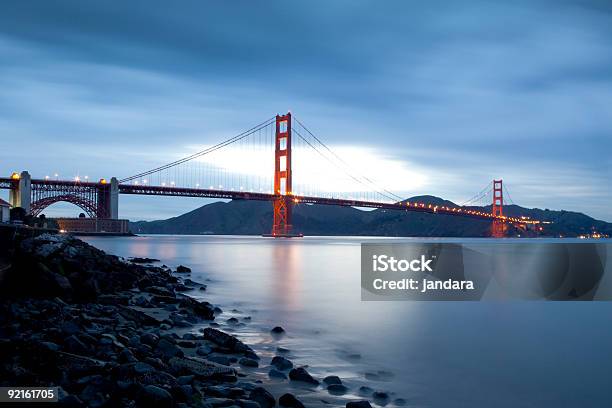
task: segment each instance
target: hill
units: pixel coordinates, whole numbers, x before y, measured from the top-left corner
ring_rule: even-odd
[[[298,205],[294,207],[293,220],[294,230],[309,235],[359,235],[363,236],[482,237],[490,236],[490,222],[454,216],[378,209],[369,211],[354,208],[318,205]],[[228,202],[219,202],[208,204],[182,215],[165,220],[132,222],[131,230],[136,233],[169,234],[218,234],[259,235],[270,231],[272,220],[272,207],[269,202],[235,200]],[[537,209],[529,209],[514,205],[504,206],[505,214],[511,216],[523,216],[554,222],[546,226],[545,235],[572,237],[589,233],[595,230],[601,233],[612,235],[612,224],[594,219],[582,213],[561,210],[557,211]],[[456,206],[455,203],[432,196],[417,196],[406,200]],[[523,232],[512,229],[507,235],[516,236]],[[490,211],[490,207],[472,207],[473,208]]]

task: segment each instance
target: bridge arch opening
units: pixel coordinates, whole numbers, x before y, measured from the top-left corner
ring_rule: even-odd
[[[83,210],[87,217],[92,218],[98,218],[97,204],[77,195],[67,194],[43,198],[36,201],[31,204],[31,215],[38,216],[47,208],[54,204],[64,202],[72,204]]]

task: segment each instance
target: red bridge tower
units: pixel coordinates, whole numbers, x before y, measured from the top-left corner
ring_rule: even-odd
[[[291,217],[292,213],[292,202],[290,197],[292,193],[291,149],[291,112],[284,115],[276,115],[275,157],[274,184],[274,192],[278,197],[273,202],[273,223],[271,235],[275,237],[285,237],[300,236],[292,233]]]
[[[503,180],[493,180],[493,191],[492,214],[495,217],[499,217],[503,216]],[[505,229],[505,223],[497,218],[493,220],[492,229],[492,237],[499,238],[504,237]]]

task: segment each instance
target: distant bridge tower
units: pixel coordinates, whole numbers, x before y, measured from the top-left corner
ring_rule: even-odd
[[[284,115],[276,115],[276,122],[275,150],[274,193],[279,197],[273,201],[273,223],[271,235],[277,237],[287,237],[292,236],[292,227],[291,222],[292,208],[292,204],[290,196],[292,192],[291,150],[291,112]]]
[[[492,214],[495,217],[499,217],[503,216],[503,180],[493,180],[493,191]],[[492,226],[492,236],[496,238],[500,238],[504,237],[505,229],[505,223],[499,220],[494,219]]]
[[[17,183],[16,188],[10,190],[9,197],[9,201],[12,208],[21,207],[29,214],[31,210],[31,198],[32,194],[31,177],[27,171],[23,171],[19,174],[15,172],[11,178],[14,179],[18,179]]]

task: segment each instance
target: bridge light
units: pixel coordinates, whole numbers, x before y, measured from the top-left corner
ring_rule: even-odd
[[[143,182],[143,184],[147,184],[147,179],[144,179]]]
[[[81,181],[80,180],[80,177],[78,176],[77,176],[73,179],[77,182]]]
[[[55,178],[58,178],[59,176],[58,172],[57,174],[56,172],[54,175]]]
[[[103,178],[99,180],[100,184],[106,184],[107,182],[107,180]]]
[[[172,180],[171,185],[174,186],[175,184],[174,180],[173,182]]]
[[[20,178],[20,177],[19,173],[15,172],[13,172],[11,176],[11,179],[15,180],[19,180]]]
[[[196,188],[197,188],[201,185],[199,183],[196,183]]]
[[[165,187],[167,185],[165,184],[167,183],[163,182],[160,184]]]
[[[87,175],[84,177],[86,179],[84,180],[88,180],[89,177]]]
[[[49,176],[47,174],[45,177],[45,180],[49,180]]]

